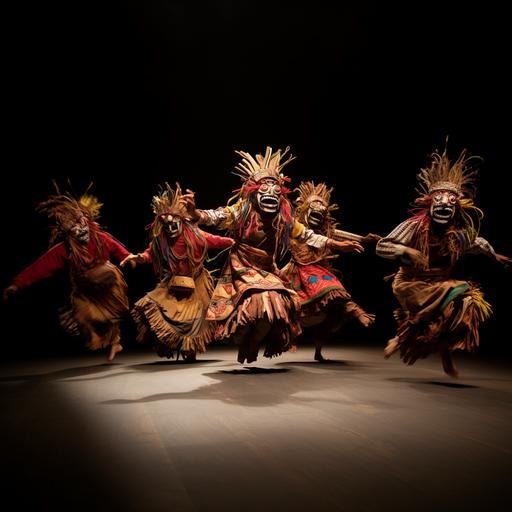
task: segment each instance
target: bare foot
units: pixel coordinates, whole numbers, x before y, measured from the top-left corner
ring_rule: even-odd
[[[121,352],[123,349],[122,345],[118,343],[113,345],[112,344],[109,355],[107,359],[109,362],[113,361],[117,353]]]
[[[399,339],[398,337],[394,337],[388,341],[387,345],[384,350],[384,355],[385,359],[387,359],[397,351],[399,344]]]
[[[371,326],[375,321],[375,315],[366,313],[362,313],[358,318],[358,320],[362,325],[364,328]]]
[[[449,352],[447,351],[446,351],[441,353],[441,357],[442,361],[443,369],[445,373],[454,378],[458,378],[459,374],[458,370],[457,369]]]
[[[293,352],[293,353],[297,352],[297,346],[295,345],[291,345],[289,349],[289,352]]]

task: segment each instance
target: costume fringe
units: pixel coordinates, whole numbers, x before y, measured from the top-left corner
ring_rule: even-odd
[[[109,261],[88,271],[73,282],[74,287],[71,299],[71,307],[61,312],[59,317],[62,328],[71,335],[79,335],[85,339],[86,347],[91,350],[98,350],[120,342],[120,330],[119,323],[129,311],[129,302],[127,294],[127,284],[122,274],[117,267]]]
[[[204,353],[207,345],[213,339],[215,330],[215,323],[205,319],[207,305],[213,291],[213,279],[208,271],[204,270],[196,280],[196,289],[190,301],[175,314],[174,318],[169,317],[164,305],[151,296],[151,291],[135,303],[131,315],[135,322],[137,331],[136,336],[137,341],[141,343],[150,343],[161,357],[173,357],[175,351],[188,351],[192,350],[198,353]],[[166,292],[165,300],[171,303],[179,302],[175,295],[170,292]],[[163,280],[154,291],[161,292],[167,289],[167,280]]]
[[[318,314],[325,311],[327,307],[334,306],[333,302],[345,302],[351,298],[347,291],[337,288],[329,290],[322,298],[317,300],[313,300],[305,304],[301,304],[300,314],[301,318]]]
[[[233,336],[238,345],[242,340],[236,340],[236,333],[241,328],[255,323],[260,319],[267,318],[271,324],[279,324],[279,332],[281,340],[287,345],[300,331],[300,327],[295,317],[298,311],[297,303],[291,298],[287,294],[275,291],[265,291],[253,293],[243,301],[241,305],[235,310],[227,320],[219,324],[217,331],[217,338],[220,340],[226,340]],[[280,354],[276,353],[269,357]]]
[[[492,307],[484,298],[482,293],[477,287],[473,287],[457,301],[450,301],[441,313],[436,318],[426,325],[422,324],[413,324],[409,319],[402,323],[398,330],[400,356],[405,363],[411,365],[418,359],[425,358],[431,353],[436,352],[462,350],[473,352],[477,349],[480,343],[479,324],[489,318],[492,312]]]
[[[184,334],[178,330],[179,323],[175,326],[167,320],[161,306],[149,297],[145,296],[137,302],[131,312],[132,317],[136,324],[137,331],[136,338],[139,343],[151,343],[157,351],[164,348],[164,352],[169,353],[168,357],[172,357],[174,351],[193,350],[198,353],[204,353],[208,344],[213,338],[214,334],[214,324],[202,318],[197,320],[203,324],[200,329],[200,333],[194,336]]]

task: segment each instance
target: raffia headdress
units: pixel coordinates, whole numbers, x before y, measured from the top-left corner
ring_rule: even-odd
[[[270,178],[279,181],[288,180],[281,174],[282,168],[296,158],[289,153],[290,149],[288,146],[284,151],[278,150],[274,153],[272,148],[267,145],[265,155],[258,154],[253,158],[249,153],[242,151],[235,151],[244,159],[235,168],[233,173],[241,177],[245,182],[249,182],[254,184],[265,178]]]
[[[421,194],[429,195],[438,190],[446,190],[454,192],[459,196],[473,197],[475,192],[475,180],[477,171],[470,166],[470,160],[475,159],[481,159],[477,156],[467,157],[467,149],[464,149],[456,160],[452,161],[448,158],[446,148],[442,154],[436,151],[431,154],[432,161],[429,167],[421,169],[417,176],[419,183],[417,191]]]
[[[92,185],[91,183],[84,193],[77,197],[71,191],[61,192],[59,187],[55,181],[53,183],[56,190],[56,194],[50,195],[46,200],[39,203],[36,207],[36,211],[47,215],[52,222],[52,231],[50,241],[51,245],[59,235],[61,231],[61,226],[77,222],[80,218],[85,217],[90,221],[94,223],[99,218],[100,210],[103,205],[95,196],[88,193]]]
[[[321,202],[327,209],[327,214],[324,220],[324,228],[331,232],[335,227],[335,220],[330,213],[338,209],[338,204],[330,204],[331,196],[333,189],[332,187],[328,187],[325,183],[320,183],[316,185],[311,181],[303,181],[295,190],[300,193],[295,201],[297,217],[299,221],[304,222],[308,210],[311,203],[316,202]]]
[[[171,214],[178,215],[185,218],[187,215],[187,209],[181,201],[182,195],[182,191],[179,183],[176,183],[176,188],[174,191],[167,182],[166,182],[160,193],[154,196],[151,203],[154,214],[158,216],[166,214]]]
[[[447,190],[457,195],[459,217],[455,224],[450,226],[445,236],[446,247],[454,262],[459,258],[464,246],[473,243],[478,236],[480,228],[480,222],[483,217],[483,212],[473,204],[473,198],[476,192],[475,185],[477,170],[470,165],[470,160],[482,158],[478,156],[467,157],[467,150],[463,149],[456,161],[451,161],[447,155],[446,146],[444,152],[435,151],[431,154],[432,160],[430,167],[421,169],[417,176],[419,183],[417,191],[421,196],[416,199],[414,203],[420,207],[414,210],[415,217],[426,221],[429,217],[430,196],[435,192],[441,190]],[[418,238],[419,248],[425,255],[429,254],[428,230],[429,222],[423,222],[419,225],[423,231]],[[462,231],[465,235],[460,237]]]
[[[330,200],[333,189],[328,187],[325,183],[320,183],[316,185],[311,181],[303,181],[296,190],[300,193],[296,201],[298,208],[304,209],[308,207],[311,202],[319,201],[327,207],[330,207]],[[334,204],[332,209],[337,208]]]

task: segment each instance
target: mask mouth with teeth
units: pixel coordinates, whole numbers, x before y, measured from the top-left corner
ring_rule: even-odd
[[[313,201],[309,206],[307,215],[306,220],[309,227],[314,228],[319,228],[323,225],[326,215],[327,211],[327,207],[319,201]]]
[[[271,213],[273,214],[278,212],[280,207],[280,202],[282,191],[280,184],[276,181],[272,179],[265,179],[260,182],[256,195],[256,199],[259,209],[264,213]]]
[[[86,217],[81,217],[80,219],[72,221],[64,222],[60,223],[60,229],[65,235],[70,237],[81,243],[85,244],[89,242],[90,238],[90,229]]]
[[[179,236],[182,232],[182,221],[181,217],[171,213],[161,215],[161,220],[164,226],[165,231],[170,238],[175,238]]]
[[[447,224],[454,218],[458,199],[456,194],[454,192],[446,190],[437,190],[432,195],[432,201],[430,209],[431,219],[438,224]]]

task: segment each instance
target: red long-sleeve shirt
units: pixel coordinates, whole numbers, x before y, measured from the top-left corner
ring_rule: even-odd
[[[195,228],[206,240],[207,249],[224,249],[232,246],[234,242],[232,238],[215,235],[197,228]],[[179,257],[185,257],[187,253],[187,247],[183,235],[180,235],[176,240],[173,246],[173,252]],[[188,259],[185,258],[179,262],[176,272],[181,275],[192,275],[195,269],[191,269]],[[200,258],[204,249],[204,245],[200,239],[196,238],[197,243],[194,244],[194,257],[196,260]],[[151,250],[151,245],[141,254],[145,262],[150,263],[152,262]]]
[[[59,270],[66,267],[69,261],[69,252],[65,242],[60,242],[51,248],[17,275],[13,280],[13,284],[19,288],[25,288],[38,281],[49,277]],[[130,254],[125,247],[106,233],[100,231],[99,235],[102,244],[103,260],[109,260],[113,257],[120,261]],[[92,256],[99,259],[99,249],[94,238],[92,236],[88,243],[87,249]]]

